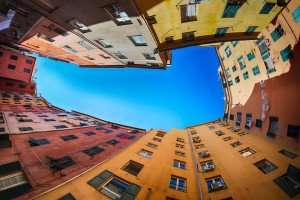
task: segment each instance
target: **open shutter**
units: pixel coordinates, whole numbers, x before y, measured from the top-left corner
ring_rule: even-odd
[[[132,184],[131,184],[122,195],[123,196],[119,199],[122,200],[133,200],[135,199],[137,195],[140,190],[140,187],[138,185]]]
[[[97,189],[112,176],[114,175],[110,172],[108,171],[104,171],[99,174],[99,175],[88,181],[88,184]]]

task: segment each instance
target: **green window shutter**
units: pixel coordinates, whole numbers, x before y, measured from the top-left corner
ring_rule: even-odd
[[[265,3],[261,10],[260,9],[260,14],[269,14],[275,5],[275,3]]]
[[[111,172],[107,171],[103,171],[103,172],[99,174],[99,175],[88,181],[88,184],[97,189],[100,186],[105,182],[108,181],[106,180],[113,176],[113,174]]]
[[[296,23],[300,23],[300,6],[299,6],[293,11],[292,16],[293,14],[293,18]]]
[[[247,54],[247,57],[250,62],[253,58],[254,60],[254,56],[255,57],[253,52],[251,52]]]
[[[121,198],[119,199],[122,200],[133,200],[135,199],[137,195],[140,190],[140,187],[139,186],[134,184],[130,184],[129,186],[124,193],[123,193]]]
[[[291,47],[289,44],[287,47],[280,51],[281,57],[284,62],[290,59],[292,55],[292,52]]]
[[[271,34],[272,39],[274,42],[278,40],[284,35],[284,31],[282,27],[281,26],[280,24],[279,26],[277,26]]]
[[[239,9],[240,9],[241,5],[237,3],[227,3],[224,10],[223,17],[224,18],[231,18],[235,17],[236,14]]]

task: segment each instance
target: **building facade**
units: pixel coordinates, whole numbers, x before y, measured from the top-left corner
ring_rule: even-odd
[[[292,0],[283,10],[270,24],[263,29],[257,41],[233,41],[224,43],[217,48],[217,52],[220,58],[224,73],[224,77],[230,89],[232,98],[232,107],[239,104],[244,105],[252,93],[252,92],[256,83],[281,75],[290,71],[291,67],[290,57],[292,57],[292,53],[299,41],[300,33],[300,26],[299,19],[300,5],[298,1]]]
[[[17,42],[23,46],[36,52],[40,52],[43,55],[60,59],[71,62],[84,66],[98,67],[96,66],[119,67],[130,66],[135,67],[158,68],[165,68],[170,61],[170,53],[158,53],[157,49],[157,45],[150,32],[146,22],[140,15],[132,0],[124,1],[91,1],[88,3],[78,0],[70,2],[66,1],[40,1],[31,2],[19,0],[28,6],[38,11],[43,17],[38,20],[33,27]],[[60,52],[55,55],[55,51]]]
[[[265,26],[269,24],[272,19],[281,11],[288,1],[283,1],[269,0],[265,1],[255,0],[250,1],[238,0],[229,1],[217,0],[210,1],[204,0],[190,0],[176,1],[168,0],[150,1],[136,0],[136,3],[141,12],[147,20],[159,44],[158,47],[160,51],[188,46],[237,40],[252,40],[257,38],[258,33],[262,31]]]

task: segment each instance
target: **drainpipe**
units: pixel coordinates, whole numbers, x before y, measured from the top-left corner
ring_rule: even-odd
[[[204,200],[203,192],[202,191],[201,186],[200,177],[198,173],[198,162],[195,156],[196,152],[193,145],[192,137],[189,131],[187,130],[186,129],[188,136],[189,140],[189,144],[191,148],[192,157],[193,165],[194,174],[196,178],[197,185],[197,189],[199,200]]]

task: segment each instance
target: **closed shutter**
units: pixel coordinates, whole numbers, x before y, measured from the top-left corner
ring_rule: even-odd
[[[104,171],[101,173],[100,174],[89,181],[88,180],[88,184],[97,189],[105,182],[108,181],[106,180],[113,176],[114,175],[110,172],[108,171]]]

